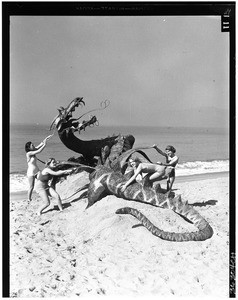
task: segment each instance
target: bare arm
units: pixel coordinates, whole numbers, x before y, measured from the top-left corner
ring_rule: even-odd
[[[37,154],[42,152],[42,151],[45,147],[48,140],[49,139],[53,136],[53,134],[48,136],[36,147],[36,150],[27,152],[27,155],[26,153],[28,160],[29,158],[29,157]]]
[[[49,174],[52,175],[59,176],[57,175],[69,174],[73,171],[72,169],[66,170],[62,170],[54,171],[49,168],[45,168],[42,172],[43,175]]]
[[[141,164],[139,164],[139,165],[135,171],[134,175],[124,184],[121,190],[124,191],[127,187],[128,186],[132,183],[141,172],[142,168]]]
[[[46,142],[54,135],[52,134],[48,136],[37,146],[35,147],[38,148],[44,145],[45,143],[46,145]]]
[[[45,144],[42,142],[40,144],[35,147],[36,148],[38,149],[39,148]]]
[[[169,163],[168,161],[165,163],[160,163],[160,165],[166,166],[170,166],[175,167],[175,166],[178,162],[179,159],[176,155]]]
[[[26,153],[28,159],[31,155],[32,156],[35,155],[41,152],[43,152],[41,151],[45,148],[46,144],[47,143],[43,143],[43,144],[40,148],[36,149],[38,150],[30,151]]]
[[[154,144],[153,147],[158,153],[166,157],[167,157],[167,154],[157,147],[158,146]]]

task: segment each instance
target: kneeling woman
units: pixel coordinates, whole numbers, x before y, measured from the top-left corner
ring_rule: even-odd
[[[56,167],[57,164],[55,159],[54,158],[50,158],[46,164],[44,169],[37,174],[36,190],[37,192],[40,196],[43,201],[43,205],[39,210],[37,215],[41,215],[44,209],[48,207],[50,205],[49,196],[50,196],[57,199],[58,203],[59,210],[61,211],[63,210],[62,205],[61,199],[58,193],[57,193],[52,185],[49,185],[49,180],[54,176],[62,175],[65,174],[69,174],[73,171],[72,169],[68,170],[62,170],[56,171],[52,170]]]
[[[179,158],[175,155],[176,149],[172,146],[168,145],[166,148],[165,152],[161,151],[157,146],[158,145],[153,145],[153,149],[154,148],[161,154],[166,157],[166,163],[157,162],[156,164],[152,163],[146,163],[142,162],[136,165],[136,170],[134,171],[134,175],[122,186],[121,191],[124,192],[127,187],[128,186],[134,181],[139,174],[145,173],[150,174],[149,179],[149,180],[152,184],[155,181],[159,181],[165,179],[167,179],[167,190],[171,190],[175,177],[175,166],[177,165]]]
[[[171,172],[173,167],[167,167],[160,165],[151,163],[147,163],[141,162],[138,166],[133,176],[122,186],[121,191],[124,192],[127,187],[135,180],[138,175],[143,173],[152,174],[149,176],[149,180],[152,184],[154,181],[158,181],[164,179],[168,177],[170,172]]]

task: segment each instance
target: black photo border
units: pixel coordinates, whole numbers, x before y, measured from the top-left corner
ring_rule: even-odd
[[[235,264],[236,250],[235,228],[236,222],[235,204],[236,198],[235,190],[236,178],[235,168],[236,162],[235,147],[236,126],[235,84],[235,2],[16,2],[4,1],[2,4],[2,297],[9,297],[9,278],[10,274],[9,267],[9,152],[10,148],[9,144],[10,96],[10,16],[25,16],[29,15],[34,16],[137,16],[155,16],[159,15],[168,16],[221,16],[221,31],[225,34],[229,34],[229,56],[230,60],[229,69],[229,88],[230,92],[229,97],[229,120],[230,124],[229,145],[230,164],[229,179],[229,190],[230,194],[229,211],[230,209],[229,220],[230,239],[229,248],[230,261],[229,270],[229,297],[236,297],[236,268]]]

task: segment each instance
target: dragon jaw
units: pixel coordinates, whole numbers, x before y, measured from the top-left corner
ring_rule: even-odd
[[[72,117],[72,113],[74,112],[76,107],[85,105],[85,102],[83,101],[83,97],[78,97],[71,101],[69,105],[65,108],[61,106],[58,110],[59,111],[58,115],[54,118],[50,126],[50,130],[55,129],[55,128],[60,132],[65,130],[68,131],[72,130],[75,131],[79,131],[90,125],[91,125],[97,122],[96,116],[92,116],[89,120],[90,121],[77,122],[77,120],[81,118],[83,115],[77,119],[73,119]]]

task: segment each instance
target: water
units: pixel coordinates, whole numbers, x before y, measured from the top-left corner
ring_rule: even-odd
[[[177,149],[176,153],[179,157],[179,163],[176,168],[176,176],[199,174],[214,172],[218,172],[229,171],[229,135],[227,130],[223,129],[207,128],[199,128],[145,127],[107,127],[97,126],[99,127],[86,128],[86,131],[79,134],[75,132],[75,135],[83,140],[99,139],[116,134],[132,134],[135,138],[135,142],[134,147],[140,147],[151,146],[156,143],[160,149],[164,150],[167,145],[171,144]],[[27,183],[26,172],[27,168],[26,157],[24,148],[27,141],[31,141],[37,146],[45,137],[51,133],[48,125],[11,125],[10,130],[10,191],[13,192],[27,190]],[[45,149],[37,156],[40,160],[45,161],[50,157],[54,157],[58,160],[66,160],[70,157],[78,157],[79,155],[65,147],[59,138],[57,133],[49,141]],[[145,150],[146,153],[153,162],[160,161],[165,161],[165,158],[159,154],[153,149]],[[38,161],[39,168],[42,169],[44,165]]]

